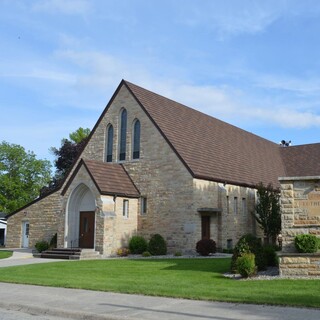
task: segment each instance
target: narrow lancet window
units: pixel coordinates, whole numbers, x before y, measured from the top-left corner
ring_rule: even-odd
[[[106,162],[112,162],[113,154],[113,134],[114,136],[113,130],[113,126],[111,125],[109,125],[107,131],[107,138],[106,155]]]
[[[140,157],[140,122],[141,121],[137,120],[134,122],[133,137],[133,156],[132,154],[133,159],[139,159]]]
[[[126,140],[127,122],[127,113],[126,109],[123,109],[120,116],[120,146],[119,159],[120,161],[124,161],[126,158]]]

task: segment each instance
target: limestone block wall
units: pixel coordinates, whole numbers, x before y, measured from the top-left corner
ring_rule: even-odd
[[[281,201],[282,223],[282,237],[283,241],[282,250],[284,252],[295,252],[294,241],[295,236],[299,234],[313,234],[320,237],[320,177],[298,177],[294,178],[280,178],[281,188]]]
[[[128,247],[129,241],[132,236],[137,234],[137,225],[138,203],[138,199],[131,198],[117,197],[113,205],[113,211],[109,211],[112,207],[111,201],[113,201],[109,196],[109,202],[110,204],[108,212],[104,210],[104,239],[103,254],[107,256],[112,255],[116,255],[116,253],[119,248]],[[124,201],[128,201],[128,215],[127,217],[123,215],[123,205]],[[108,197],[105,195],[104,199]]]
[[[34,202],[9,218],[7,222],[7,230],[6,247],[11,248],[19,248],[22,244],[22,225],[24,221],[29,221],[29,247],[33,248],[36,242],[44,240],[50,241],[52,237],[58,230],[58,225],[59,217],[61,214],[61,206],[62,198],[59,191],[47,196],[39,201]]]
[[[280,255],[279,258],[280,275],[283,276],[306,276],[304,277],[310,276],[314,277],[315,276],[320,276],[320,253],[316,254],[303,254],[285,253],[287,254]]]
[[[193,209],[196,213],[198,208],[217,208],[222,210],[221,213],[216,213],[211,216],[211,238],[216,241],[218,248],[225,249],[229,246],[233,247],[239,239],[242,236],[247,233],[253,234],[261,238],[263,237],[263,233],[256,223],[254,216],[256,199],[256,194],[255,189],[203,180],[194,179]],[[197,233],[201,235],[201,225],[198,221],[197,225],[199,229]],[[195,219],[200,220],[200,214]]]

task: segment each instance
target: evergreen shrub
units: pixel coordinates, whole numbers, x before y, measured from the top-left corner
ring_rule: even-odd
[[[132,236],[132,237],[129,242],[129,249],[132,254],[141,254],[148,249],[148,244],[146,240],[141,236]]]
[[[166,255],[167,253],[167,245],[163,237],[159,234],[154,234],[149,241],[148,250],[151,254],[152,255]]]
[[[252,253],[243,253],[242,255],[237,258],[236,263],[237,272],[243,277],[248,278],[246,277],[250,277],[256,274],[256,270],[257,268],[255,262],[255,255]]]
[[[265,260],[267,266],[272,266],[277,267],[279,264],[279,260],[276,251],[275,246],[271,245],[265,245],[263,248],[263,252]]]
[[[203,239],[199,241],[198,241],[196,245],[196,250],[200,255],[204,256],[208,256],[209,254],[216,253],[216,243],[214,240],[210,239]]]
[[[260,240],[256,237],[250,234],[246,234],[240,238],[234,249],[231,264],[231,272],[236,273],[237,271],[236,262],[238,258],[239,257],[244,253],[253,253],[255,256],[255,261],[258,271],[265,270],[267,265],[265,257],[263,251],[263,247]]]
[[[40,253],[44,251],[49,249],[49,243],[47,241],[43,240],[44,241],[38,241],[35,245],[36,250]]]
[[[49,247],[52,248],[57,248],[57,233],[55,233],[52,237],[50,241]]]
[[[296,236],[294,241],[297,251],[301,253],[312,253],[317,252],[319,244],[319,240],[318,239],[315,235],[307,234],[302,234]]]

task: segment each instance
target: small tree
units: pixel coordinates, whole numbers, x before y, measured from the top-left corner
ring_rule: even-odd
[[[268,186],[264,186],[261,182],[257,187],[258,202],[256,206],[256,212],[255,217],[260,226],[261,227],[268,242],[271,240],[275,245],[277,236],[281,230],[281,224],[280,201],[280,193],[279,189],[273,188],[272,184],[268,184]]]

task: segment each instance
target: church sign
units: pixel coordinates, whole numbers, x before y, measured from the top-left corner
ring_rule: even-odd
[[[296,207],[302,209],[303,214],[304,214],[310,217],[320,216],[320,188],[316,188],[315,190],[311,192],[307,195],[306,199],[296,200]]]

